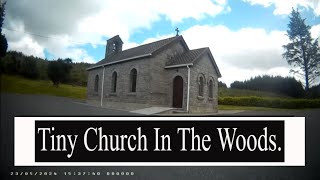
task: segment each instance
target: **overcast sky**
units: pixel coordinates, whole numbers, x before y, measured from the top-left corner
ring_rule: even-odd
[[[313,38],[320,38],[320,0],[179,0],[53,0],[8,0],[6,7],[6,17],[3,30],[8,40],[9,50],[14,50],[22,52],[27,55],[32,55],[49,59],[63,58],[70,57],[75,62],[83,62],[96,63],[104,57],[106,40],[115,35],[120,35],[124,43],[124,50],[144,43],[176,35],[174,29],[178,27],[188,45],[192,49],[204,47],[209,47],[222,74],[221,80],[229,84],[236,80],[244,80],[254,76],[266,74],[288,76],[290,68],[282,57],[283,50],[282,46],[288,42],[286,34],[288,19],[292,7],[298,8],[308,25],[310,25]]]

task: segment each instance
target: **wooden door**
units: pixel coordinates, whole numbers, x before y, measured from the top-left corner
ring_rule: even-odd
[[[177,76],[174,78],[173,85],[173,107],[178,108],[182,108],[183,100],[183,80],[181,76]]]

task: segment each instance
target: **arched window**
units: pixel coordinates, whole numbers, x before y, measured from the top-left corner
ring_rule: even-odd
[[[203,96],[203,94],[204,90],[203,92],[204,86],[204,78],[201,76],[200,75],[199,82],[199,96]]]
[[[97,92],[98,92],[99,80],[99,76],[97,75],[95,76],[94,87],[94,91]]]
[[[137,71],[135,68],[131,70],[130,73],[130,92],[136,92],[136,87],[137,75]]]
[[[213,98],[213,81],[211,78],[209,81],[209,88],[208,86],[209,92],[209,98]]]
[[[117,72],[113,72],[112,76],[112,80],[111,89],[112,87],[111,92],[115,93],[116,92],[117,82]]]

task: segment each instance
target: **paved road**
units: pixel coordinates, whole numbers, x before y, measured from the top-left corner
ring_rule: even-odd
[[[136,174],[133,176],[102,176],[98,177],[72,176],[62,176],[52,177],[49,179],[157,179],[161,180],[166,179],[244,179],[274,180],[309,179],[320,179],[320,136],[319,132],[320,124],[320,109],[297,111],[248,111],[235,114],[233,115],[250,116],[270,116],[274,115],[283,116],[306,116],[306,167],[13,167],[13,116],[91,116],[138,115],[123,111],[111,110],[89,106],[70,99],[57,97],[38,95],[23,95],[1,94],[1,167],[1,179],[45,179],[41,176],[33,177],[24,176],[20,177],[15,177],[9,176],[11,171],[56,171],[63,174],[63,171],[99,171],[103,172],[122,171],[131,171]]]

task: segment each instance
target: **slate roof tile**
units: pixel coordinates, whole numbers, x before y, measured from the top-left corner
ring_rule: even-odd
[[[199,49],[190,50],[187,52],[172,58],[166,64],[166,66],[170,66],[182,64],[186,64],[193,63],[197,58],[198,57],[208,48],[201,48]]]
[[[180,36],[176,36],[174,37],[173,37],[165,39],[150,43],[146,44],[133,48],[122,51],[121,52],[109,55],[104,59],[100,61],[94,65],[92,66],[97,66],[102,64],[114,62],[133,57],[140,56],[148,54],[151,54],[162,47],[168,44]]]

